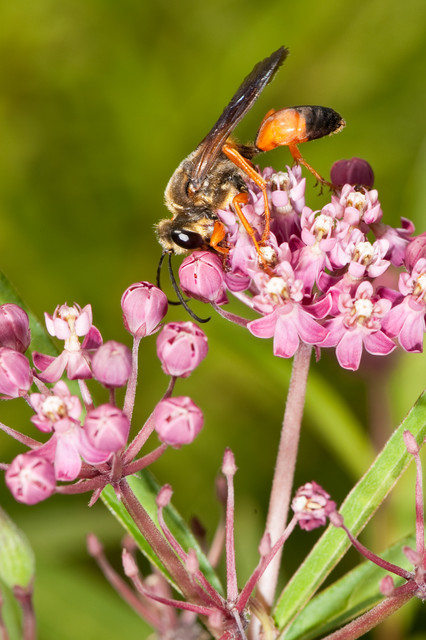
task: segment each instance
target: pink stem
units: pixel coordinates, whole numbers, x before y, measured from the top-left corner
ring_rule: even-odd
[[[218,314],[222,316],[225,319],[231,322],[240,326],[246,327],[249,321],[249,320],[232,313],[224,310],[218,305],[212,302],[212,306]]]
[[[165,522],[163,514],[163,507],[158,507],[158,520],[162,531],[168,542],[182,562],[185,563],[187,559],[188,555],[172,534]],[[222,598],[210,584],[200,570],[198,569],[193,572],[193,576],[197,579],[201,586],[205,591],[207,596],[211,599],[216,606],[221,607],[225,606]],[[202,593],[198,594],[203,598],[206,596]]]
[[[134,405],[136,392],[138,372],[138,354],[141,337],[134,337],[133,345],[132,350],[132,367],[130,376],[128,381],[124,403],[123,410],[130,422],[131,421]]]
[[[288,393],[274,475],[265,532],[270,534],[272,545],[276,542],[284,530],[287,520],[296,462],[300,433],[312,347],[300,341],[298,349],[294,357],[292,372]],[[259,589],[267,604],[272,605],[277,582],[282,552],[282,547],[276,555],[259,581]]]
[[[163,443],[155,449],[148,454],[140,458],[125,466],[123,470],[123,476],[131,475],[145,468],[160,458],[162,454],[166,451],[168,445]]]
[[[233,477],[237,469],[235,464],[235,460],[232,451],[227,449],[224,456],[222,471],[226,477],[227,487],[226,518],[225,522],[226,534],[226,566],[227,588],[227,602],[235,602],[238,596],[237,578],[235,556],[234,527],[234,507],[235,503],[234,494],[234,486]]]
[[[355,640],[361,637],[379,624],[393,613],[400,608],[414,596],[417,586],[414,581],[412,581],[394,590],[394,594],[366,613],[337,631],[323,638],[323,640]]]
[[[126,450],[123,457],[123,464],[129,463],[139,452],[154,430],[155,426],[155,423],[153,419],[153,413],[151,413],[145,423]],[[170,381],[167,389],[162,399],[168,398],[172,394],[176,380],[173,376]]]
[[[112,567],[108,561],[97,538],[91,533],[91,540],[89,548],[89,552],[96,561],[103,573],[105,577],[111,585],[121,597],[125,601],[136,611],[141,618],[146,619],[148,623],[161,633],[166,631],[160,615],[152,606],[141,600],[121,577]]]
[[[414,456],[416,465],[416,486],[415,490],[416,512],[416,551],[423,560],[425,570],[426,568],[425,546],[424,533],[424,515],[423,492],[422,467],[419,452]]]
[[[93,400],[86,382],[84,381],[86,380],[78,380],[78,381],[80,392],[87,412],[88,411],[94,408]]]
[[[279,539],[266,555],[262,556],[258,564],[242,590],[238,598],[237,605],[238,610],[241,612],[246,606],[251,594],[260,578],[278,551],[288,538],[294,529],[297,523],[297,518],[294,516]]]
[[[36,622],[32,599],[32,587],[23,588],[16,585],[13,589],[13,594],[20,605],[22,610],[22,640],[36,640]]]
[[[412,579],[412,574],[406,570],[383,559],[373,553],[368,549],[354,537],[347,527],[344,524],[340,527],[343,528],[346,533],[351,541],[352,545],[367,559],[373,562],[378,566],[386,570],[402,577],[407,580]]]
[[[0,422],[0,429],[13,438],[19,442],[23,444],[32,449],[36,449],[40,447],[42,443],[23,434]]]
[[[176,585],[180,588],[186,599],[197,603],[201,600],[198,592],[191,579],[178,557],[175,554],[162,534],[143,507],[137,499],[126,480],[122,479],[117,485],[123,504],[147,542],[171,576]]]

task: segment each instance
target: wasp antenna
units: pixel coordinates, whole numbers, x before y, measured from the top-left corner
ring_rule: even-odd
[[[169,274],[172,285],[174,289],[179,300],[179,302],[193,319],[200,323],[205,323],[209,321],[211,317],[206,318],[202,318],[196,315],[188,305],[186,300],[184,298],[177,282],[174,275],[172,265],[172,253],[169,253],[168,266]]]
[[[161,290],[162,290],[161,283],[161,274],[162,266],[164,259],[167,254],[171,255],[171,253],[167,251],[163,251],[161,255],[157,269],[156,280],[157,287]],[[182,304],[180,300],[176,301],[171,300],[167,299],[168,304],[171,305],[177,306]]]

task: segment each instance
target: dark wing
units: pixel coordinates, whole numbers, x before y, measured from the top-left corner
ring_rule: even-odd
[[[252,106],[268,83],[272,80],[276,72],[289,53],[288,49],[282,46],[268,57],[256,64],[250,74],[246,77],[214,126],[197,148],[196,161],[191,176],[192,187],[197,190],[201,185],[209,171],[214,164],[226,140],[237,125]]]

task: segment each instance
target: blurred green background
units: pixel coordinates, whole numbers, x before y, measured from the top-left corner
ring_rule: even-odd
[[[121,323],[120,296],[126,287],[137,280],[154,280],[160,251],[153,233],[153,223],[168,215],[163,204],[164,187],[175,168],[206,134],[241,81],[254,64],[284,43],[292,52],[276,79],[237,129],[241,141],[252,139],[266,110],[297,104],[321,104],[334,107],[348,122],[344,133],[305,146],[304,157],[325,176],[334,160],[358,155],[371,161],[386,221],[396,225],[402,215],[414,220],[418,233],[424,231],[426,153],[425,138],[426,3],[422,0],[315,1],[229,0],[167,2],[163,0],[68,0],[0,1],[0,266],[38,317],[64,302],[92,303],[95,323],[107,339],[129,342]],[[191,395],[206,413],[205,429],[191,447],[169,452],[153,468],[159,480],[174,485],[174,503],[186,519],[196,514],[212,533],[220,511],[214,500],[214,482],[225,446],[233,447],[240,471],[236,477],[238,561],[241,584],[257,559],[257,546],[262,530],[290,368],[289,362],[273,360],[271,342],[259,340],[215,317],[205,328],[210,340],[210,354],[197,372],[177,385],[177,394]],[[30,539],[37,556],[36,604],[41,640],[145,638],[150,632],[104,582],[85,550],[84,532],[96,531],[117,565],[121,531],[100,503],[88,511],[85,498],[56,498],[32,508],[14,504],[2,482],[1,502]],[[414,402],[424,386],[425,356],[399,354],[354,374],[340,370],[331,354],[326,353],[312,369],[296,484],[316,479],[340,502],[371,461],[365,441],[369,431],[378,448]],[[407,473],[390,502],[367,529],[364,539],[378,551],[415,528],[413,473]],[[155,338],[143,343],[136,423],[141,424],[168,384],[155,357]],[[419,607],[409,607],[376,638],[419,640],[426,637]],[[315,534],[302,534],[285,555],[289,577],[314,542]],[[26,409],[18,417],[15,403],[2,403],[0,419],[33,435]],[[278,150],[259,160],[280,170],[290,159],[287,150]],[[307,204],[316,209],[326,202],[308,177]],[[9,461],[20,449],[1,435],[2,461]],[[187,319],[182,309],[171,309],[170,319]],[[354,552],[345,560],[346,568],[358,559]]]

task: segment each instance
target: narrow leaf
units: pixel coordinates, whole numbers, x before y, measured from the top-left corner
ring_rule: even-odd
[[[344,517],[346,525],[356,537],[367,523],[412,460],[405,447],[403,437],[403,431],[408,428],[420,444],[426,433],[426,393],[423,393],[405,419],[395,431],[368,471],[348,495],[339,511]],[[294,575],[280,596],[275,609],[274,616],[279,629],[284,630],[304,607],[349,547],[350,543],[345,533],[340,529],[329,527],[314,547],[299,569]],[[284,633],[281,638],[287,638]]]
[[[365,561],[312,599],[287,630],[284,636],[286,640],[310,640],[314,638],[321,637],[357,617],[383,600],[383,596],[379,589],[379,582],[387,573],[372,562]],[[409,564],[402,550],[403,546],[415,546],[415,536],[413,535],[399,542],[379,555],[383,558],[399,566],[403,566],[410,570]],[[393,575],[396,587],[404,583],[403,579]]]

